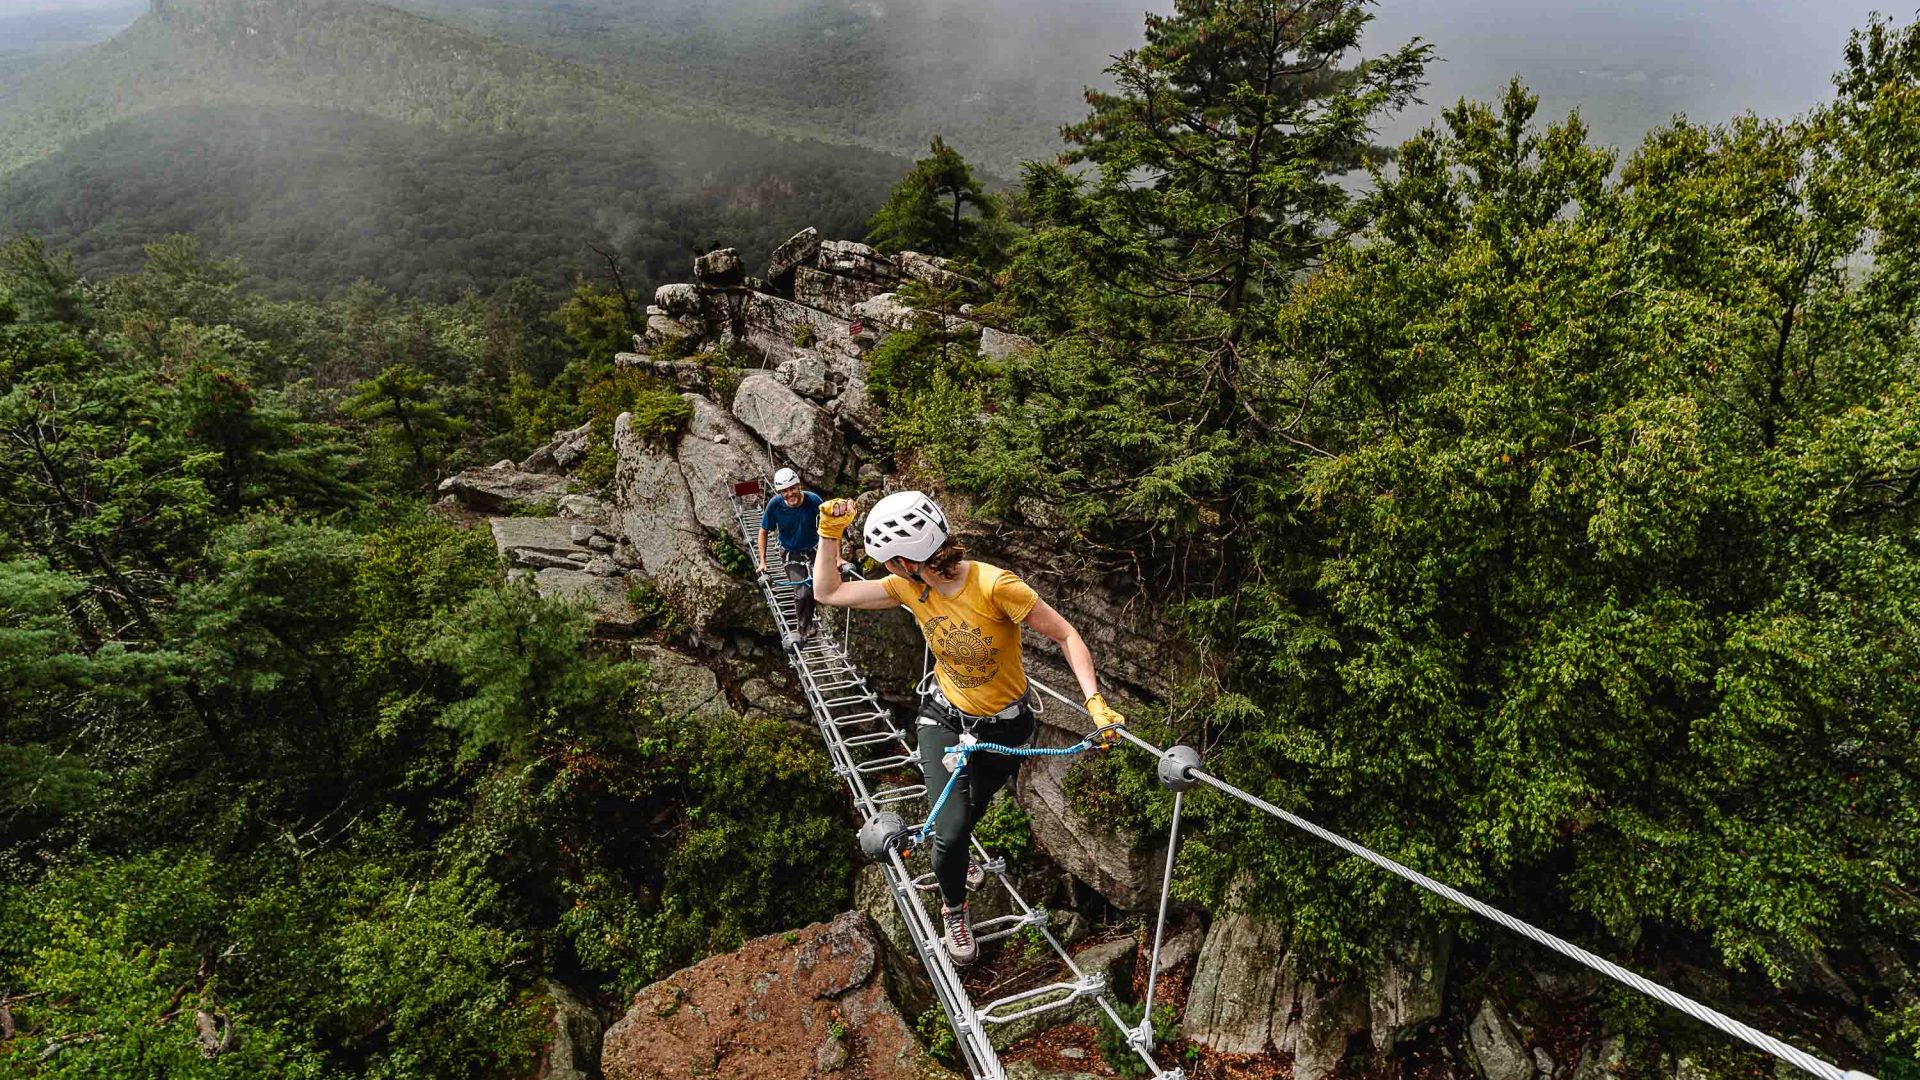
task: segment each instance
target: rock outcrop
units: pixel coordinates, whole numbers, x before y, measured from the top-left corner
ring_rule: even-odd
[[[737,1080],[798,1080],[815,1076],[852,1080],[933,1080],[950,1077],[920,1046],[893,994],[913,991],[912,974],[863,914],[852,913],[791,933],[754,939],[738,950],[682,970],[639,991],[626,1015],[607,1030],[600,1061],[606,1080],[679,1080],[692,1076],[722,1076]]]
[[[1426,1025],[1441,1015],[1452,942],[1451,934],[1440,934],[1433,938],[1402,944],[1390,949],[1386,965],[1369,988],[1370,1026],[1375,1050],[1387,1051],[1416,1034]]]
[[[1534,1059],[1517,1028],[1492,1001],[1484,1001],[1467,1028],[1467,1039],[1473,1061],[1483,1080],[1533,1080],[1536,1070]]]
[[[566,473],[584,460],[587,454],[591,422],[570,430],[556,433],[552,440],[532,453],[517,466],[520,471],[539,473]]]
[[[552,502],[568,492],[570,481],[567,476],[521,470],[508,460],[488,467],[468,469],[442,480],[438,487],[439,494],[453,496],[469,508],[484,513],[506,514],[524,508]]]
[[[553,1010],[548,1045],[541,1058],[536,1080],[592,1080],[599,1075],[598,1061],[604,1022],[588,1003],[572,990],[552,980],[546,980],[546,994]]]
[[[780,382],[772,374],[756,373],[745,377],[736,392],[733,405],[733,416],[774,446],[805,476],[830,480],[837,475],[843,460],[844,448],[832,417],[824,410]]]
[[[701,522],[681,463],[674,453],[648,441],[632,429],[630,416],[623,413],[615,420],[614,441],[616,454],[615,515],[619,529],[643,573],[693,627],[703,631],[721,624],[724,616],[738,614],[746,585],[722,568],[713,556],[709,534]]]
[[[1229,912],[1218,917],[1202,945],[1189,993],[1181,1031],[1194,1042],[1225,1053],[1254,1054],[1273,1052],[1293,1055],[1295,1080],[1322,1080],[1334,1072],[1357,1036],[1367,1033],[1371,1022],[1368,985],[1360,981],[1325,982],[1297,972],[1282,932],[1270,922],[1237,910],[1249,882],[1244,878],[1235,884]]]
[[[1140,835],[1112,824],[1088,819],[1073,808],[1064,784],[1075,763],[1071,758],[1042,757],[1025,760],[1013,786],[1016,799],[1029,816],[1034,840],[1050,859],[1125,911],[1145,911],[1158,900],[1159,876],[1164,866],[1165,844],[1154,848]],[[1042,715],[1032,744],[1037,747],[1071,746],[1083,737],[1086,724],[1079,716],[1057,708]],[[1070,681],[1063,683],[1048,680],[1051,685],[1072,685]]]

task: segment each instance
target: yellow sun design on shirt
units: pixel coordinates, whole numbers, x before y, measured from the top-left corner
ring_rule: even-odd
[[[969,689],[991,682],[995,674],[1000,650],[992,644],[992,638],[964,620],[937,615],[926,623],[926,631],[931,647],[948,679],[957,687]]]

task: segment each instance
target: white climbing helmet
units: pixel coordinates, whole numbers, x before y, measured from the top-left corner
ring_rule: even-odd
[[[784,491],[786,489],[800,484],[801,480],[797,473],[791,468],[781,468],[774,474],[773,485],[776,490]]]
[[[899,556],[915,562],[925,562],[949,539],[950,531],[946,517],[938,505],[922,491],[909,490],[893,493],[883,498],[869,511],[863,533],[866,553],[879,563]]]

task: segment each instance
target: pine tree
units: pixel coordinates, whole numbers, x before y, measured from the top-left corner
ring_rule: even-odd
[[[1204,387],[1206,418],[1213,425],[1238,424],[1239,372],[1270,314],[1264,307],[1348,228],[1347,197],[1337,178],[1368,160],[1375,121],[1414,99],[1430,49],[1416,41],[1378,58],[1351,63],[1369,16],[1367,0],[1178,0],[1173,15],[1147,15],[1145,45],[1122,54],[1110,68],[1118,92],[1088,91],[1089,117],[1063,130],[1073,148],[1061,166],[1033,166],[1027,192],[1042,222],[1013,276],[1029,306],[1060,313],[1080,305],[1124,318],[1098,329],[1138,344],[1174,344],[1203,353],[1197,370],[1179,373],[1182,385]],[[1089,189],[1064,165],[1089,163],[1099,170]],[[1133,304],[1083,295],[1117,287]],[[1082,304],[1061,304],[1061,288],[1083,296]]]
[[[464,430],[464,422],[445,413],[437,400],[430,377],[405,364],[395,364],[358,386],[343,406],[349,415],[382,429],[410,458],[415,480],[426,477],[432,465],[440,461],[448,444]]]
[[[868,239],[880,247],[915,251],[962,260],[978,265],[992,265],[1003,237],[1000,202],[983,188],[965,159],[936,135],[931,142],[929,156],[916,161],[913,168],[893,189],[885,205],[872,217]]]

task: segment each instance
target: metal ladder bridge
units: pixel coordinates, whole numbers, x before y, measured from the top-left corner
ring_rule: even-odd
[[[929,792],[920,777],[915,745],[848,657],[852,611],[820,607],[821,628],[804,644],[799,642],[795,603],[798,584],[760,574],[758,583],[837,776],[844,781],[863,825],[885,812],[924,816]],[[1004,1071],[989,1036],[989,1028],[1090,999],[1119,1032],[1133,1034],[1115,1009],[1102,974],[1083,971],[1048,926],[1048,910],[1027,903],[1008,876],[1004,860],[993,858],[974,840],[974,856],[990,878],[984,888],[1003,889],[1014,913],[975,923],[975,940],[983,946],[1032,928],[1061,963],[1065,978],[976,1006],[942,945],[937,896],[930,871],[916,874],[896,852],[881,863],[890,892],[941,1007],[953,1029],[957,1053],[973,1080],[1004,1080]],[[747,552],[756,552],[766,489],[760,481],[743,481],[734,486],[733,508]],[[1184,1080],[1183,1069],[1162,1070],[1144,1047],[1133,1046],[1156,1080]],[[840,635],[831,634],[824,623],[829,610],[841,611]]]

